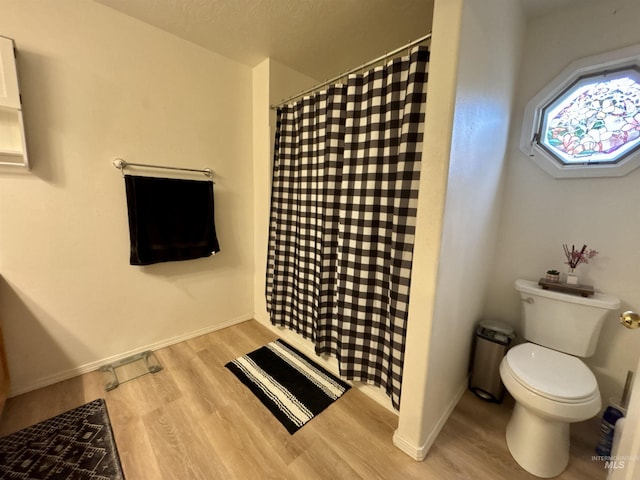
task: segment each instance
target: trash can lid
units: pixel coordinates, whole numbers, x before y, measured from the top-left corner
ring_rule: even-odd
[[[497,333],[501,333],[507,336],[511,336],[514,334],[514,330],[512,326],[508,325],[508,324],[497,321],[485,320],[480,322],[479,326],[485,329],[493,331]]]

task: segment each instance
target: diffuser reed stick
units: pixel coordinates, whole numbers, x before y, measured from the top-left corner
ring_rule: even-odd
[[[563,244],[563,248],[567,261],[566,263],[570,268],[572,272],[579,264],[584,263],[588,263],[588,261],[594,257],[600,252],[595,251],[597,250],[589,249],[588,251],[586,243],[580,250],[576,250],[575,245],[573,245],[570,251],[567,244]]]

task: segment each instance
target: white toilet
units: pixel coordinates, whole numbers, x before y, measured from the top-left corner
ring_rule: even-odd
[[[601,329],[607,313],[611,310],[619,308],[620,300],[612,296],[597,293],[590,297],[584,297],[543,289],[535,282],[524,280],[516,280],[515,287],[520,294],[523,306],[523,336],[529,342],[511,348],[500,364],[500,375],[505,386],[516,402],[506,433],[508,447],[514,459],[528,472],[539,477],[548,478],[557,476],[567,467],[569,460],[569,423],[584,421],[597,415],[601,408],[600,394],[596,379],[591,370],[577,357],[588,357],[594,354]]]

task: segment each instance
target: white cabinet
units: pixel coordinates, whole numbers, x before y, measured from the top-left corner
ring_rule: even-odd
[[[14,43],[12,39],[0,36],[0,166],[19,167],[28,167],[28,162],[23,121],[21,100],[18,81]]]
[[[8,397],[10,386],[10,375],[8,367],[7,359],[1,325],[0,326],[0,415],[1,415],[6,401]]]
[[[18,86],[17,73],[15,58],[15,53],[13,40],[5,37],[0,37],[0,106],[16,109],[21,109],[20,95]]]

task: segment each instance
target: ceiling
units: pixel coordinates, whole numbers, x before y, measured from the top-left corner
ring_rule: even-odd
[[[252,67],[269,56],[317,80],[325,80],[401,46],[430,32],[434,0],[94,0],[100,3],[227,57]]]
[[[93,0],[111,8],[251,67],[270,57],[319,81],[328,79],[401,46],[430,32],[434,0]],[[593,0],[520,0],[526,17],[535,17],[579,3]]]

